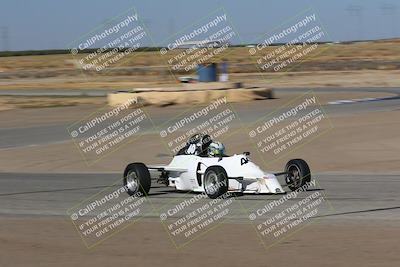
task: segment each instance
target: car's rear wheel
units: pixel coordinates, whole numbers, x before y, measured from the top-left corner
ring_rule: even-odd
[[[151,178],[150,173],[147,167],[142,163],[130,163],[126,168],[124,172],[124,178],[123,183],[126,188],[129,195],[136,195],[140,196],[139,191],[143,195],[147,195],[150,189],[151,183]]]
[[[304,186],[311,181],[311,174],[310,169],[308,165],[304,160],[300,159],[292,159],[286,164],[285,171],[287,173],[285,179],[286,183],[291,190],[294,191]]]
[[[211,166],[206,169],[204,176],[204,186],[205,192],[208,196],[210,198],[214,199],[224,194],[228,191],[228,177],[226,172],[223,167],[217,166]]]

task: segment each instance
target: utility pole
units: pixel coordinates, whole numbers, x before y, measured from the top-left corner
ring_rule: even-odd
[[[168,38],[172,37],[175,33],[175,22],[174,18],[170,18],[168,21],[168,34],[169,34]]]
[[[356,5],[349,5],[346,9],[347,12],[349,12],[350,16],[355,17],[358,24],[357,29],[358,27],[358,38],[359,40],[363,39],[363,12],[364,8],[362,6]]]
[[[2,50],[4,51],[8,51],[9,49],[9,40],[8,27],[6,26],[2,26],[1,29],[1,36],[3,45],[2,46]]]
[[[397,7],[395,4],[383,3],[380,7],[381,10],[383,15],[389,18],[385,20],[390,22],[389,23],[388,30],[390,27],[391,31],[391,37],[396,37],[396,26],[395,28],[396,22]]]

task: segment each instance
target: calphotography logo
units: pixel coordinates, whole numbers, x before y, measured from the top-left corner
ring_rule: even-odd
[[[319,137],[323,134],[329,132],[333,127],[332,123],[317,99],[316,94],[309,90],[308,92],[296,98],[286,105],[258,120],[255,124],[248,132],[249,139],[254,143],[266,164],[271,163],[283,157],[289,153],[295,150]]]
[[[168,234],[172,242],[176,247],[177,249],[181,249],[192,241],[207,233],[223,223],[233,216],[237,216],[243,211],[241,206],[237,201],[232,193],[227,192],[214,199],[209,199],[205,193],[202,193],[189,198],[177,203],[175,202],[169,203],[161,208],[160,220]],[[224,184],[215,184],[217,185],[210,186],[207,191],[217,190]]]
[[[159,134],[163,143],[167,146],[171,153],[176,154],[185,147],[189,138],[197,134],[205,134],[209,135],[211,139],[222,139],[231,134],[232,130],[236,128],[239,123],[239,119],[225,97],[221,97],[216,99],[204,107],[199,106],[189,110],[179,117],[159,126],[160,129]]]
[[[90,71],[102,72],[109,71],[114,68],[121,66],[126,59],[134,55],[134,52],[144,48],[151,44],[151,40],[135,9],[132,8],[122,14],[110,20],[106,23],[98,27],[93,31],[85,35],[71,44],[70,45],[75,47],[71,49],[71,54],[84,73]]]
[[[257,39],[257,45],[249,49],[249,55],[255,58],[256,64],[261,72],[273,72],[288,71],[303,61],[328,48],[324,45],[321,49],[321,43],[329,37],[313,9],[309,9],[287,22],[279,26],[271,33],[267,33],[261,37],[261,41]]]
[[[198,68],[202,68],[215,61],[220,61],[221,57],[227,54],[228,47],[237,40],[239,37],[228,17],[226,11],[222,8],[220,8],[200,20],[200,21],[188,26],[182,31],[170,37],[159,51],[168,64],[173,75],[180,73],[185,73],[192,74]]]
[[[298,230],[303,228],[315,220],[315,218],[322,216],[330,211],[330,206],[326,201],[324,195],[318,189],[318,185],[315,179],[306,183],[295,191],[289,193],[275,200],[270,201],[269,203],[261,207],[254,208],[250,210],[249,219],[254,225],[258,235],[266,249],[278,244],[279,242],[292,235]],[[305,192],[314,190],[312,193],[304,197],[300,197],[306,193]]]
[[[131,98],[114,107],[107,107],[73,124],[67,129],[74,141],[77,148],[88,165],[91,165],[120,148],[125,144],[138,138],[147,131],[149,131],[153,126],[150,120],[139,103],[137,98]]]
[[[131,195],[128,194],[129,190],[129,186],[116,187],[112,185],[70,209],[68,213],[82,240],[88,248],[92,248],[141,219],[147,214],[152,213],[152,208],[146,195],[139,191]]]

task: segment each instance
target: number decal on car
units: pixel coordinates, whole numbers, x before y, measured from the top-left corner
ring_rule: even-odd
[[[249,161],[249,159],[247,158],[241,158],[241,165],[247,164]]]

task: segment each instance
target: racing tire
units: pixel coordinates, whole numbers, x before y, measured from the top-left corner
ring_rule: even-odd
[[[287,172],[285,179],[286,183],[290,190],[294,191],[297,190],[302,187],[306,189],[306,185],[311,182],[311,174],[310,169],[307,163],[302,159],[292,159],[286,164],[285,168],[285,172]]]
[[[211,166],[206,169],[206,170],[204,174],[204,188],[205,192],[209,198],[214,199],[224,194],[228,191],[228,177],[226,172],[224,168],[219,166]]]
[[[151,178],[150,173],[148,169],[145,164],[141,163],[130,163],[125,169],[123,183],[126,188],[129,195],[146,196],[150,190],[151,184]]]

